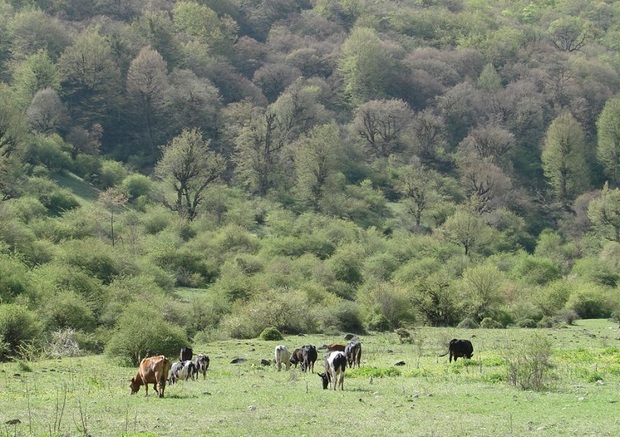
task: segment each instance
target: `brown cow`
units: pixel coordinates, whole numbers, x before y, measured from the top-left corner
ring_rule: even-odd
[[[162,355],[145,358],[141,361],[136,377],[132,378],[130,386],[131,390],[131,394],[137,393],[143,384],[145,387],[145,396],[148,396],[148,384],[152,384],[155,391],[160,398],[164,398],[164,393],[166,382],[166,380],[171,368],[171,362]]]
[[[346,347],[345,345],[339,344],[329,344],[331,345],[326,345],[327,352],[339,351],[344,352]]]

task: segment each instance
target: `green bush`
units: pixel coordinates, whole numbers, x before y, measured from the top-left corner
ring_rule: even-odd
[[[109,160],[102,161],[97,180],[96,185],[103,189],[117,186],[125,179],[127,172],[121,163],[116,161]]]
[[[5,349],[0,355],[0,360],[4,361],[8,358],[17,356],[20,348],[29,344],[35,346],[41,343],[43,331],[43,327],[38,315],[24,306],[16,304],[0,304],[0,337],[6,345],[0,349]]]
[[[505,327],[499,322],[489,317],[485,317],[480,323],[480,328],[489,329],[501,329]]]
[[[283,335],[281,334],[279,330],[274,327],[267,327],[261,332],[260,337],[262,340],[269,341],[280,341],[284,339]]]
[[[551,365],[550,360],[552,353],[552,348],[549,340],[539,335],[534,336],[519,343],[519,345],[509,350],[505,353],[508,372],[508,381],[513,385],[525,390],[530,390],[541,391],[547,388],[550,378]]]
[[[595,318],[608,318],[617,306],[617,298],[602,287],[589,284],[583,284],[578,291],[572,293],[566,305],[566,309],[574,310],[579,317],[584,319]]]
[[[126,177],[121,184],[121,191],[127,195],[129,200],[133,201],[140,197],[150,195],[153,189],[154,184],[152,180],[148,177],[138,173],[134,173],[136,174],[131,174]]]
[[[188,339],[184,330],[165,321],[159,309],[152,306],[148,306],[141,302],[135,302],[128,305],[120,318],[116,329],[105,349],[106,354],[128,364],[137,365],[143,357],[161,354],[173,357],[177,356],[180,349],[188,344]]]
[[[57,294],[50,299],[46,299],[45,307],[42,310],[45,323],[48,330],[59,331],[65,331],[69,329],[91,332],[95,329],[96,324],[96,320],[92,310],[84,298],[73,291],[64,291]]]
[[[470,318],[464,318],[457,326],[457,328],[462,329],[475,329],[480,327],[480,325],[474,320]]]
[[[535,328],[537,327],[537,323],[535,320],[531,319],[522,319],[518,321],[517,320],[516,326],[520,328]]]

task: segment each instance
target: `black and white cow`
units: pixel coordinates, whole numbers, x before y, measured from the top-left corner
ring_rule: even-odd
[[[203,354],[197,354],[196,356],[194,365],[197,373],[202,373],[203,375],[203,379],[207,378],[206,377],[206,373],[209,367],[210,361],[209,357],[207,355]]]
[[[344,352],[347,358],[348,365],[352,368],[356,366],[360,368],[360,364],[362,351],[361,343],[357,341],[352,341],[347,344]]]
[[[322,378],[323,389],[327,389],[330,384],[333,384],[333,389],[336,390],[339,386],[342,391],[343,389],[344,374],[347,364],[347,360],[344,352],[338,351],[333,351],[327,357],[325,363],[325,372],[318,375]]]
[[[194,363],[190,360],[187,360],[174,363],[171,368],[169,374],[169,384],[173,384],[180,379],[187,381],[189,378],[194,379],[196,375],[196,368]]]

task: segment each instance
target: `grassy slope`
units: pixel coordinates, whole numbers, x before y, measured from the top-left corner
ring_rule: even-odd
[[[425,328],[417,331],[418,345],[401,345],[395,335],[369,335],[362,338],[364,348],[362,369],[347,370],[344,392],[322,391],[319,377],[296,370],[277,373],[273,367],[260,367],[260,358],[271,359],[276,343],[258,340],[217,342],[193,347],[196,352],[207,352],[211,358],[211,366],[206,380],[182,382],[166,388],[166,398],[144,397],[144,388],[135,396],[130,396],[128,382],[136,369],[116,366],[103,356],[72,358],[29,363],[33,371],[24,372],[17,363],[0,364],[0,431],[0,435],[41,435],[56,430],[65,435],[80,435],[79,428],[84,424],[91,435],[235,435],[244,436],[291,435],[297,426],[296,435],[340,435],[343,427],[352,427],[355,436],[492,436],[523,435],[532,431],[544,436],[617,435],[620,430],[617,412],[620,395],[620,334],[617,325],[604,321],[579,321],[574,327],[554,330],[468,330]],[[502,357],[514,346],[537,332],[554,342],[553,387],[544,392],[527,392],[507,385]],[[475,348],[474,359],[466,366],[463,361],[448,364],[445,357],[437,358],[447,338],[471,338]],[[281,342],[292,348],[309,343],[319,345],[339,340],[331,336],[292,336]],[[394,368],[393,363],[405,360],[398,376],[369,378]],[[244,363],[235,365],[229,362],[238,355],[247,359]],[[18,418],[22,424],[6,426],[5,421]]]
[[[52,179],[62,188],[64,188],[70,191],[75,195],[77,199],[82,205],[94,202],[98,199],[99,191],[79,177],[71,173],[65,172],[60,173],[56,173],[52,175]]]

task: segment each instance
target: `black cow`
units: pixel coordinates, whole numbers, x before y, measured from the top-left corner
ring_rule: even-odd
[[[293,351],[293,352],[290,359],[290,363],[297,367],[297,364],[301,364],[301,370],[304,371],[303,352],[303,348],[298,348]]]
[[[458,357],[462,357],[466,358],[471,359],[473,352],[473,347],[472,343],[468,340],[462,339],[452,339],[449,344],[449,362],[451,362],[453,358],[456,363]]]
[[[344,351],[346,356],[349,367],[353,368],[354,366],[360,367],[361,355],[362,352],[361,343],[356,341],[352,341],[347,344]]]
[[[318,357],[318,355],[316,347],[312,345],[305,345],[302,349],[302,355],[303,359],[302,366],[302,370],[308,372],[314,372],[314,365]]]
[[[203,375],[203,379],[207,378],[206,377],[206,373],[209,367],[210,361],[209,357],[207,355],[203,354],[198,354],[196,355],[195,364],[196,372],[198,373],[202,373]]]
[[[179,357],[181,362],[192,360],[193,354],[193,349],[189,347],[185,347],[181,349]]]

